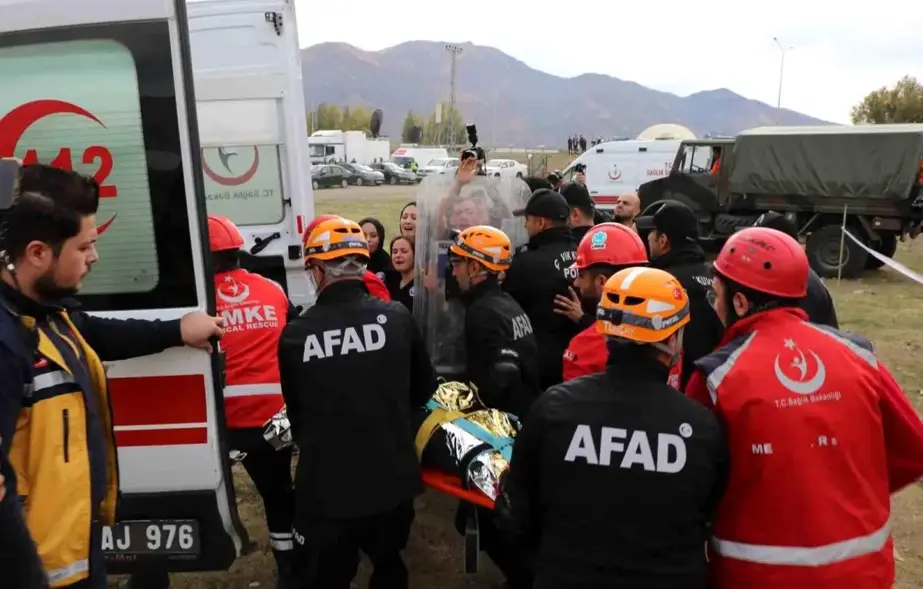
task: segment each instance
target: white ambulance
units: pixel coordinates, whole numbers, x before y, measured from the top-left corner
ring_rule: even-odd
[[[90,313],[113,318],[173,319],[195,310],[215,313],[215,293],[209,264],[206,210],[220,210],[246,226],[248,246],[265,245],[260,255],[284,258],[269,265],[289,270],[304,218],[312,216],[309,186],[300,184],[298,153],[305,129],[302,106],[297,119],[289,104],[299,105],[300,80],[289,80],[290,71],[269,67],[268,54],[284,55],[289,68],[298,63],[294,13],[287,0],[224,2],[223,25],[208,25],[212,12],[195,26],[202,40],[212,31],[231,44],[256,39],[266,52],[236,52],[237,78],[230,60],[202,58],[203,70],[216,72],[203,87],[202,127],[209,143],[203,154],[196,117],[189,27],[184,0],[0,0],[0,155],[50,163],[93,175],[101,185],[98,249],[101,259],[85,282],[80,299]],[[120,523],[102,535],[112,573],[132,572],[151,565],[174,571],[227,570],[247,543],[246,532],[238,520],[224,427],[220,356],[190,349],[173,349],[160,354],[126,361],[106,362],[121,475]],[[203,170],[208,168],[227,183],[203,180]],[[221,186],[231,197],[207,200]],[[223,38],[229,28],[251,37]],[[250,158],[243,176],[237,166]],[[296,193],[308,197],[296,205]],[[240,160],[227,159],[234,150]]]
[[[245,241],[244,267],[281,283],[296,305],[312,305],[314,297],[303,266],[301,235],[314,214],[301,62],[293,4],[283,0],[188,0],[187,7],[207,212],[225,215],[241,228]]]
[[[574,160],[564,171],[565,178],[569,181],[573,179],[577,165],[582,164],[586,167],[586,185],[598,207],[602,209],[609,209],[613,208],[620,194],[636,191],[641,184],[669,175],[672,166],[681,142],[677,140],[626,140],[622,141],[611,141],[588,147],[587,151]]]

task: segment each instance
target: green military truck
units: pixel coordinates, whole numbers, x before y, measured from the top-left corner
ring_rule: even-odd
[[[689,140],[681,143],[669,176],[643,184],[639,190],[642,208],[667,199],[681,200],[698,212],[701,240],[718,245],[737,230],[752,225],[761,214],[770,210],[786,214],[799,227],[812,267],[822,276],[857,277],[863,270],[881,267],[881,262],[847,237],[841,257],[841,226],[845,215],[847,229],[870,248],[891,257],[896,250],[898,240],[917,237],[923,228],[923,194],[921,188],[923,165],[923,124],[891,125],[794,127],[762,127],[740,133],[736,138]]]

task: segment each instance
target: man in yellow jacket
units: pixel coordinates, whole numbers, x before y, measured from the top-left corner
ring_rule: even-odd
[[[26,522],[52,588],[106,589],[106,579],[99,535],[102,524],[114,524],[118,489],[117,457],[103,360],[117,360],[147,355],[183,344],[210,350],[209,338],[222,336],[222,321],[197,311],[175,321],[120,320],[92,317],[67,302],[98,258],[95,247],[99,188],[94,180],[75,174],[40,165],[23,168],[20,196],[0,220],[0,375],[0,437],[15,472],[15,481],[7,480],[7,493],[15,492],[24,502]],[[5,584],[0,570],[0,587]]]

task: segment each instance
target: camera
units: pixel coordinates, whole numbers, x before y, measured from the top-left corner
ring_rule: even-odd
[[[478,175],[486,175],[486,171],[485,167],[486,161],[486,155],[482,148],[478,146],[478,138],[477,129],[475,124],[468,124],[466,127],[470,147],[462,151],[459,158],[463,162],[474,157],[478,162]]]
[[[585,173],[586,171],[586,165],[582,163],[577,163],[579,164],[575,164],[574,169],[575,173]]]

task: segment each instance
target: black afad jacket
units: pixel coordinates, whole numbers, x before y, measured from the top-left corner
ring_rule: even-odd
[[[402,304],[371,297],[362,281],[354,280],[331,284],[322,290],[315,305],[287,324],[280,338],[279,359],[281,383],[295,442],[300,451],[295,479],[296,499],[300,512],[334,518],[355,518],[387,511],[409,500],[422,491],[421,474],[415,447],[415,411],[427,402],[436,388],[435,374],[412,315]]]
[[[496,508],[497,524],[517,539],[521,549],[534,551],[536,589],[562,589],[628,587],[635,589],[704,589],[706,575],[705,546],[708,525],[726,478],[726,450],[717,417],[666,384],[668,369],[645,355],[643,349],[624,346],[611,351],[607,372],[577,378],[548,389],[534,404],[515,443],[510,469],[504,480]]]

